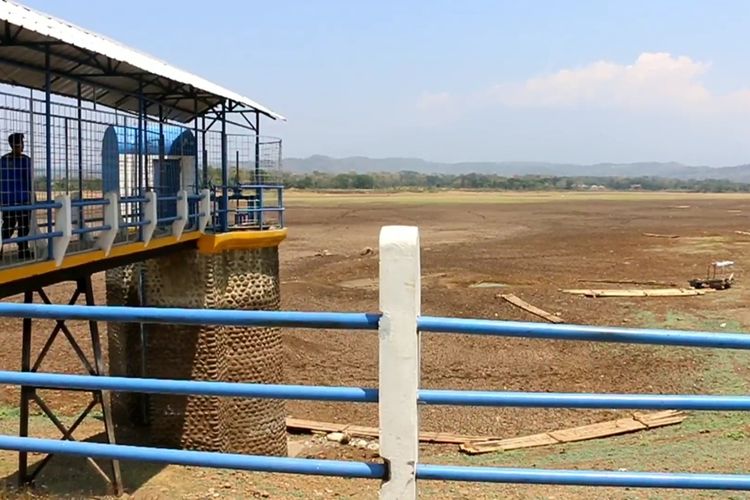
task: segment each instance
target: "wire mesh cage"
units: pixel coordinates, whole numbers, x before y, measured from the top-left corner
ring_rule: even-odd
[[[86,101],[50,95],[12,86],[0,85],[0,139],[7,139],[7,151],[0,150],[0,210],[2,214],[2,244],[0,252],[0,267],[52,259],[52,239],[59,236],[55,214],[61,207],[62,195],[70,195],[72,235],[64,254],[90,251],[100,247],[99,238],[103,232],[113,231],[115,245],[142,241],[144,227],[152,222],[145,217],[144,207],[149,191],[156,195],[156,226],[152,234],[155,238],[172,235],[178,226],[180,232],[198,230],[200,214],[200,192],[208,188],[211,200],[208,230],[267,229],[283,226],[281,158],[281,139],[257,135],[225,134],[198,118],[187,124],[168,121],[157,116],[119,111]],[[111,203],[118,203],[116,224],[107,216]],[[187,214],[182,214],[183,197],[187,198]]]

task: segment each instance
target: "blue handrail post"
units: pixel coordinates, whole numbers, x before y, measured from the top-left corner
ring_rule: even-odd
[[[51,73],[50,50],[49,45],[45,45],[45,132],[46,164],[46,193],[47,203],[52,202],[52,153],[51,112]],[[47,208],[47,230],[50,234],[53,229],[53,212],[51,208]],[[48,251],[47,260],[54,260],[53,249],[53,239],[49,238],[47,242]],[[35,188],[32,176],[32,193],[35,193]],[[32,217],[36,216],[32,209]]]
[[[226,122],[226,102],[222,100],[221,111],[221,158],[222,180],[222,194],[219,213],[220,219],[220,224],[221,232],[226,232],[228,228],[228,208],[229,204],[228,199],[228,168],[227,145]]]

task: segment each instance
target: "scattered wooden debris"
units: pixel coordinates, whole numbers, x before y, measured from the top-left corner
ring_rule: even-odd
[[[667,288],[663,289],[570,289],[562,290],[563,293],[578,295],[583,295],[587,297],[677,297],[703,295],[714,290],[708,289],[676,288]]]
[[[552,323],[562,323],[565,321],[558,316],[547,312],[526,302],[513,294],[499,294],[498,297],[534,315],[542,318]]]
[[[683,412],[669,410],[665,411],[650,413],[635,412],[631,417],[556,431],[515,438],[467,442],[460,445],[461,451],[470,454],[479,454],[574,442],[618,435],[681,423],[687,417]]]
[[[329,251],[327,250],[323,250],[318,252],[317,252],[313,255],[316,257],[321,257],[330,256],[333,254]]]
[[[735,233],[739,235],[748,236],[750,236],[750,232],[746,231],[736,230]]]
[[[593,283],[616,284],[629,284],[638,285],[653,286],[674,287],[678,286],[677,283],[671,282],[666,282],[651,280],[630,280],[626,279],[622,280],[596,279],[579,279],[578,282],[583,283]]]
[[[379,438],[379,429],[375,427],[369,427],[363,426],[306,420],[287,417],[286,421],[287,429],[291,431],[302,432],[341,433],[352,437]],[[440,444],[460,444],[468,442],[496,439],[487,437],[455,434],[442,432],[419,432],[419,440],[422,442]]]
[[[672,239],[679,238],[679,235],[669,234],[646,233],[641,233],[643,234],[643,236],[659,238],[665,238]]]

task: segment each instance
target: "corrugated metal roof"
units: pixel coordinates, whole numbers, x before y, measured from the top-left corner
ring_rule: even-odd
[[[68,22],[8,0],[0,0],[0,81],[37,89],[45,89],[45,50],[50,50],[50,65],[53,75],[51,92],[72,97],[77,96],[77,81],[82,82],[83,99],[92,100],[96,91],[96,101],[104,105],[137,112],[139,107],[138,91],[141,85],[144,95],[150,100],[170,108],[167,118],[185,122],[227,100],[257,111],[274,119],[286,119],[280,115],[248,98],[96,33],[83,29]],[[146,111],[150,114],[158,114],[158,104],[150,103]]]

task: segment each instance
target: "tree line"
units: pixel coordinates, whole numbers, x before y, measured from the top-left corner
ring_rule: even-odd
[[[335,174],[316,171],[310,173],[283,173],[283,185],[288,188],[320,190],[321,189],[344,189],[381,190],[411,188],[434,189],[478,189],[524,191],[595,190],[625,190],[711,192],[715,193],[728,192],[750,192],[750,183],[741,183],[723,179],[676,179],[651,176],[645,177],[549,176],[542,175],[504,176],[492,174],[426,174],[413,171],[404,171],[392,173],[343,173]]]

